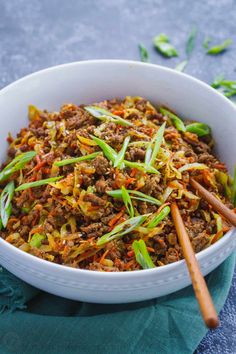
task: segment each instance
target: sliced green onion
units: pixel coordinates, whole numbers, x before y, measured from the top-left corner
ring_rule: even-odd
[[[37,187],[51,183],[59,180],[63,178],[63,176],[57,176],[59,177],[54,177],[40,180],[38,181],[26,183],[22,184],[15,189],[16,193],[18,191],[26,190],[25,189]]]
[[[186,53],[189,58],[195,46],[195,43],[197,34],[197,30],[196,26],[193,26],[192,30],[191,31],[187,40],[186,49]]]
[[[195,122],[197,123],[192,123],[187,125],[186,127],[186,131],[189,132],[197,134],[200,137],[208,135],[211,133],[211,129],[210,128],[207,124],[203,123],[199,123]]]
[[[124,203],[129,214],[129,215],[131,218],[134,217],[134,210],[130,196],[127,190],[124,186],[122,186],[121,191],[121,195]]]
[[[209,168],[208,167],[208,166],[202,163],[189,163],[191,164],[187,164],[179,168],[178,169],[179,172],[181,173],[185,171],[195,169],[200,170]]]
[[[154,228],[170,213],[170,208],[171,207],[167,206],[165,207],[155,216],[153,218],[149,223],[147,226],[149,228]]]
[[[236,167],[235,165],[234,174],[234,175],[232,187],[232,202],[235,208],[236,206]]]
[[[222,44],[214,46],[209,49],[208,48],[207,54],[214,55],[216,55],[223,52],[228,47],[232,44],[232,40],[230,39],[226,39]]]
[[[155,37],[154,37],[153,41],[154,45],[158,52],[160,52],[163,56],[168,57],[173,57],[178,56],[178,53],[174,46],[170,44],[170,42],[169,37],[162,33],[161,34]]]
[[[94,136],[91,136],[91,137],[97,144],[102,150],[104,154],[107,158],[108,160],[112,161],[113,164],[117,158],[117,152],[105,142],[105,141]]]
[[[132,190],[127,190],[132,200],[133,199],[139,200],[147,202],[160,206],[161,204],[161,202],[157,199],[155,198],[138,191]],[[107,191],[106,193],[114,198],[122,198],[122,193],[121,189],[117,189],[119,190]]]
[[[181,72],[183,72],[188,63],[188,62],[189,61],[185,60],[176,65],[175,70]]]
[[[143,214],[145,215],[140,215],[129,219],[122,223],[121,223],[115,227],[112,231],[106,234],[99,238],[97,242],[97,246],[101,246],[115,239],[118,239],[134,230],[144,222],[150,214]]]
[[[3,226],[6,227],[7,225],[8,220],[11,214],[12,208],[11,202],[13,197],[15,188],[14,183],[13,181],[12,181],[8,183],[3,190],[0,197],[0,201],[1,221]]]
[[[120,168],[123,164],[124,159],[127,148],[129,144],[130,138],[130,136],[127,136],[124,141],[123,144],[122,148],[121,149],[117,155],[117,156],[114,162],[114,167],[116,167]]]
[[[163,139],[166,123],[163,123],[159,129],[156,135],[152,140],[150,143],[150,144],[147,149],[147,152],[145,158],[145,163],[152,166],[153,165],[155,161],[161,145]],[[149,151],[151,149],[152,151],[151,156],[149,152]],[[154,144],[153,150],[152,148],[153,142]],[[150,155],[150,159],[149,157],[148,155]]]
[[[37,233],[35,233],[32,237],[30,242],[29,243],[31,247],[34,247],[38,248],[40,247],[42,242],[46,237],[45,235]]]
[[[135,253],[136,261],[141,265],[143,269],[146,269],[155,268],[155,266],[149,254],[145,243],[144,240],[140,239],[139,241],[135,240],[132,245],[132,247]]]
[[[147,49],[141,44],[138,45],[139,48],[141,60],[143,62],[149,62],[149,55]]]
[[[184,132],[186,131],[186,129],[184,124],[182,120],[177,116],[171,112],[166,109],[161,107],[160,110],[160,111],[164,116],[168,116],[172,121],[177,130]]]
[[[160,174],[160,172],[153,167],[149,165],[147,165],[144,163],[133,162],[125,160],[124,159],[124,163],[127,167],[134,168],[135,168],[139,170],[143,171],[147,173]]]
[[[23,153],[15,157],[0,173],[0,182],[1,182],[7,179],[15,172],[19,170],[24,168],[27,162],[28,163],[35,155],[36,157],[36,152],[34,151],[28,151],[30,152]]]
[[[208,36],[206,37],[205,38],[203,43],[203,47],[207,49],[209,48],[209,44],[212,40],[212,38]]]
[[[113,114],[109,111],[102,108],[98,106],[88,106],[84,107],[84,109],[89,112],[92,116],[103,121],[111,121],[117,124],[123,125],[124,126],[133,126],[133,123],[130,122],[118,116]]]
[[[54,165],[59,167],[64,166],[70,164],[77,163],[82,161],[89,160],[93,159],[101,153],[99,152],[94,152],[94,153],[79,157],[76,158],[66,159],[59,161],[54,162],[53,166]]]
[[[221,75],[217,76],[211,86],[216,89],[227,97],[230,97],[236,95],[236,81],[230,80],[226,80],[224,79],[224,75]]]

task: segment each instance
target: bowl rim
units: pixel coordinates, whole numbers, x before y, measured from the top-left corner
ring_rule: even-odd
[[[183,77],[191,82],[196,84],[215,95],[223,103],[229,105],[236,112],[236,106],[228,99],[216,90],[206,83],[190,75],[171,68],[149,63],[145,63],[132,60],[114,59],[96,59],[92,60],[87,60],[75,61],[45,68],[22,77],[4,87],[0,91],[0,97],[16,86],[43,74],[43,75],[51,72],[70,67],[113,64],[116,65],[135,67],[144,67],[168,73],[177,77]],[[104,278],[104,276],[108,278],[127,278],[131,276],[136,277],[140,277],[142,275],[152,274],[156,273],[161,274],[170,271],[174,268],[179,267],[186,263],[184,259],[159,267],[123,272],[100,272],[102,271],[83,269],[70,267],[66,265],[51,262],[25,252],[12,245],[0,237],[0,244],[2,243],[9,251],[17,256],[18,254],[27,260],[31,261],[38,265],[42,264],[46,267],[51,267],[58,271],[63,270],[72,274],[77,274],[81,273],[87,276]],[[204,258],[206,254],[217,252],[221,247],[221,245],[227,242],[234,232],[235,228],[231,228],[222,238],[212,245],[201,251],[195,254],[198,260],[199,261]]]

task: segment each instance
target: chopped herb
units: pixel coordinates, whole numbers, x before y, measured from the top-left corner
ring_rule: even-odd
[[[149,254],[145,243],[144,240],[140,239],[139,241],[135,240],[132,245],[132,247],[135,253],[136,261],[141,265],[143,269],[146,269],[155,268],[155,266]]]
[[[14,182],[12,181],[6,185],[1,194],[0,199],[1,222],[4,227],[6,227],[8,222],[8,220],[11,214],[12,208],[11,202],[13,197],[15,188],[14,186]]]
[[[134,217],[134,210],[130,196],[127,190],[124,186],[122,186],[121,191],[122,198],[123,200],[129,215],[131,218]]]
[[[112,161],[113,164],[117,158],[118,155],[116,151],[105,142],[105,141],[94,136],[91,136],[91,137],[97,144],[102,150],[104,154],[107,158],[108,160]]]
[[[199,123],[195,122],[197,123],[192,123],[187,125],[186,127],[186,131],[189,132],[197,134],[200,137],[208,135],[211,133],[211,129],[210,128],[207,124],[203,123]]]
[[[173,45],[170,44],[170,41],[168,37],[164,34],[157,35],[159,36],[154,37],[153,41],[154,45],[158,52],[159,52],[164,56],[169,58],[178,56],[178,52],[176,50]]]
[[[187,65],[188,61],[186,60],[184,61],[183,61],[176,65],[175,70],[181,72],[183,72],[185,68]]]
[[[208,36],[206,37],[205,38],[203,43],[203,47],[206,49],[210,48],[209,47],[209,44],[212,40],[212,38]]]
[[[143,214],[145,215],[140,215],[129,219],[118,225],[110,232],[106,234],[99,238],[97,242],[97,246],[101,246],[115,239],[116,239],[120,238],[126,234],[127,234],[132,231],[143,223],[147,218],[150,214]]]
[[[195,46],[195,42],[197,34],[197,27],[195,26],[194,25],[191,31],[187,40],[186,49],[186,53],[189,58]]]
[[[40,247],[42,242],[46,237],[45,235],[37,233],[35,233],[32,237],[30,242],[29,243],[31,247],[34,247],[38,248]]]
[[[154,228],[170,213],[170,208],[171,207],[167,206],[165,207],[155,216],[153,218],[149,223],[147,226],[149,228]]]
[[[54,177],[40,180],[38,181],[26,183],[22,184],[15,189],[16,193],[18,191],[26,190],[25,189],[37,187],[51,183],[59,180],[63,178],[63,176],[57,176],[59,177]]]
[[[149,55],[147,49],[141,44],[139,44],[140,57],[142,62],[149,62]]]
[[[132,126],[134,125],[130,122],[122,118],[117,115],[112,114],[111,112],[102,108],[98,106],[88,106],[84,107],[84,109],[89,112],[92,116],[103,121],[111,121],[117,124],[125,126]]]
[[[36,152],[34,151],[28,151],[30,152],[23,153],[15,157],[0,173],[0,182],[2,182],[7,179],[14,173],[19,170],[23,169],[28,162],[31,161],[34,156],[36,156]]]
[[[60,166],[64,166],[70,164],[77,163],[82,161],[89,160],[93,159],[100,154],[100,152],[96,152],[94,153],[79,157],[76,158],[66,159],[59,161],[54,162],[54,165],[60,167]]]
[[[207,54],[214,55],[220,54],[221,53],[232,44],[232,40],[230,39],[226,39],[222,44],[214,46],[209,49],[208,48]]]
[[[123,144],[122,148],[121,149],[117,155],[117,156],[114,162],[114,167],[116,167],[121,168],[123,164],[124,159],[127,148],[130,141],[130,136],[127,136],[124,141]]]
[[[184,124],[182,120],[177,116],[173,113],[164,108],[162,108],[161,106],[160,111],[164,116],[168,116],[172,121],[177,130],[184,132],[186,131],[185,125]]]
[[[127,190],[131,198],[131,199],[135,199],[147,202],[160,206],[161,204],[161,202],[157,199],[155,198],[138,191],[132,190]],[[117,189],[119,190],[107,191],[107,194],[115,198],[122,198],[122,194],[121,189]]]

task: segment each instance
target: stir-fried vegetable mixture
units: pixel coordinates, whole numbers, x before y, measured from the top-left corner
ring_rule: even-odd
[[[7,139],[10,145],[8,152],[9,158],[3,165],[0,174],[0,203],[1,227],[0,235],[8,242],[26,252],[49,261],[73,267],[103,271],[128,271],[161,266],[183,258],[170,212],[170,206],[173,201],[177,201],[196,253],[219,240],[231,227],[222,216],[212,211],[211,207],[195,193],[188,182],[191,175],[232,209],[236,200],[236,173],[233,181],[228,175],[225,165],[212,154],[213,143],[210,127],[203,123],[184,121],[174,113],[163,107],[156,109],[146,100],[140,97],[127,97],[123,100],[104,101],[90,106],[69,104],[63,106],[60,112],[41,111],[33,106],[29,107],[29,127],[22,129],[14,140],[10,134]]]

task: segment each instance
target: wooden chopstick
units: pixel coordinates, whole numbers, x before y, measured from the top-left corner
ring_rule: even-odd
[[[217,211],[225,217],[232,225],[236,227],[236,215],[232,210],[227,207],[218,199],[211,193],[207,190],[200,184],[195,180],[192,178],[190,178],[190,182],[191,184],[199,193],[213,208],[213,209]]]
[[[171,204],[171,211],[172,217],[174,222],[178,237],[188,269],[192,282],[193,288],[195,292],[195,295],[199,304],[202,316],[207,327],[210,328],[216,328],[219,324],[219,320],[211,298],[210,294],[203,276],[200,269],[188,235],[186,230],[178,207],[176,203]]]

